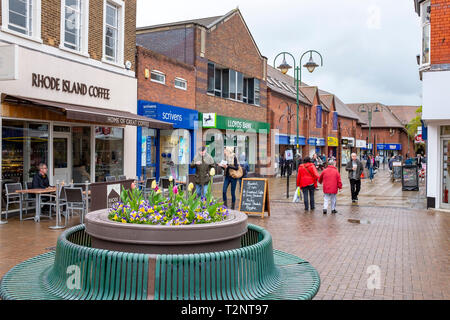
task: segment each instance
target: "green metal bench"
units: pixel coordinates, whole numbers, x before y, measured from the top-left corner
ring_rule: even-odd
[[[36,256],[17,265],[4,276],[0,285],[0,298],[5,299],[69,299],[122,300],[144,300],[148,299],[163,300],[242,300],[269,299],[312,299],[319,289],[320,281],[318,273],[308,262],[290,254],[272,249],[272,237],[266,230],[258,226],[249,224],[248,231],[241,239],[241,248],[233,250],[200,254],[158,255],[118,252],[91,248],[90,238],[81,225],[68,229],[60,235],[55,251]]]

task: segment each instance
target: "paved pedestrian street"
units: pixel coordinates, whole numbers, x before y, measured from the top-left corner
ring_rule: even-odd
[[[364,179],[358,205],[351,205],[347,178],[343,178],[344,190],[338,197],[337,214],[322,215],[322,191],[316,191],[317,204],[315,211],[304,212],[303,203],[292,203],[295,177],[291,177],[291,200],[285,200],[286,178],[270,179],[271,217],[249,216],[249,222],[266,228],[272,235],[275,248],[298,256],[310,262],[319,272],[321,279],[321,287],[315,299],[450,299],[450,213],[424,209],[423,192],[401,192],[401,182],[390,183],[388,172],[380,170],[373,182]],[[50,230],[47,226],[54,225],[55,220],[42,219],[39,224],[31,220],[21,222],[15,217],[11,217],[8,224],[0,226],[0,277],[16,264],[33,256],[52,250],[61,231]],[[216,183],[213,190],[216,195],[221,195],[221,183]],[[70,219],[70,226],[80,223],[77,216]]]

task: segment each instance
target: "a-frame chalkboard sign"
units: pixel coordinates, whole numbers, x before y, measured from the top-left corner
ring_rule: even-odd
[[[268,212],[268,216],[270,216],[269,189],[268,183],[268,179],[260,178],[243,178],[242,181],[240,196],[239,210],[247,214],[260,214],[263,219],[265,212]]]

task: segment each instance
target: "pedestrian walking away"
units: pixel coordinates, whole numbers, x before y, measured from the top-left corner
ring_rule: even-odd
[[[199,198],[206,195],[210,179],[210,169],[214,167],[214,161],[212,157],[206,152],[206,147],[202,146],[199,150],[195,156],[191,164],[190,163],[190,167],[196,169],[194,177],[194,181],[196,188],[196,192]]]
[[[237,182],[238,179],[233,177],[230,170],[238,170],[239,166],[238,161],[235,155],[233,147],[225,147],[224,152],[224,160],[219,164],[224,170],[223,198],[224,203],[226,207],[228,207],[227,198],[227,193],[228,187],[231,183],[231,192],[232,200],[231,209],[235,209],[236,196],[235,194]]]
[[[298,171],[296,185],[297,183],[297,187],[300,187],[303,193],[304,203],[306,211],[315,209],[314,194],[315,189],[317,186],[317,182],[319,178],[319,175],[315,166],[312,162],[311,158],[307,156],[303,159],[304,163],[299,166]],[[307,201],[309,197],[309,202]]]
[[[352,153],[351,156],[351,161],[348,162],[345,168],[348,173],[348,176],[350,181],[351,195],[352,199],[352,203],[354,203],[358,201],[358,195],[360,191],[361,185],[361,173],[362,175],[364,169],[363,165],[360,160],[357,159],[357,157],[356,153]]]
[[[336,167],[336,163],[333,159],[329,159],[327,168],[321,173],[318,181],[323,185],[324,199],[323,214],[327,214],[328,204],[331,200],[331,213],[333,214],[337,213],[336,207],[337,197],[338,190],[342,190],[342,184],[341,177]]]
[[[242,186],[242,179],[248,177],[248,173],[250,169],[249,166],[247,159],[246,161],[246,156],[244,152],[240,155],[239,160],[239,165],[242,167],[243,171],[243,176],[237,180],[239,180],[239,190],[241,190]]]
[[[374,177],[374,169],[376,165],[375,159],[373,157],[370,153],[366,163],[366,168],[368,169],[369,173],[369,178],[371,183]]]

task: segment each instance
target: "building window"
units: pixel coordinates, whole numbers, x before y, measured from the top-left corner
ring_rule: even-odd
[[[187,90],[187,81],[181,78],[175,78],[174,83],[175,88],[181,89],[183,90]]]
[[[260,104],[260,84],[258,79],[254,79],[254,104],[259,106]]]
[[[33,9],[33,0],[8,0],[9,4],[9,19],[8,28],[13,31],[21,33],[25,35],[32,36],[33,34],[33,19],[32,15]]]
[[[215,65],[212,63],[208,63],[208,85],[207,92],[213,94],[214,94],[215,84]]]
[[[87,28],[88,26],[89,0],[62,0],[61,17],[61,48],[73,50],[87,54],[87,42],[88,32]]]
[[[217,68],[215,70],[215,88],[214,92],[216,96],[220,97],[221,96],[222,82],[222,70]]]
[[[118,8],[114,5],[110,3],[107,3],[106,8],[106,20],[105,30],[106,28],[105,37],[105,58],[110,61],[117,62],[118,42]]]
[[[229,82],[229,98],[232,99],[236,99],[236,71],[230,69],[229,72],[230,77]]]
[[[430,23],[431,3],[430,1],[426,1],[421,4],[421,8],[420,12],[421,14],[422,32],[422,53],[421,64],[429,64],[430,62],[430,29],[431,31]]]
[[[161,72],[156,70],[152,70],[151,73],[151,81],[156,82],[163,84],[165,84],[165,74]]]

